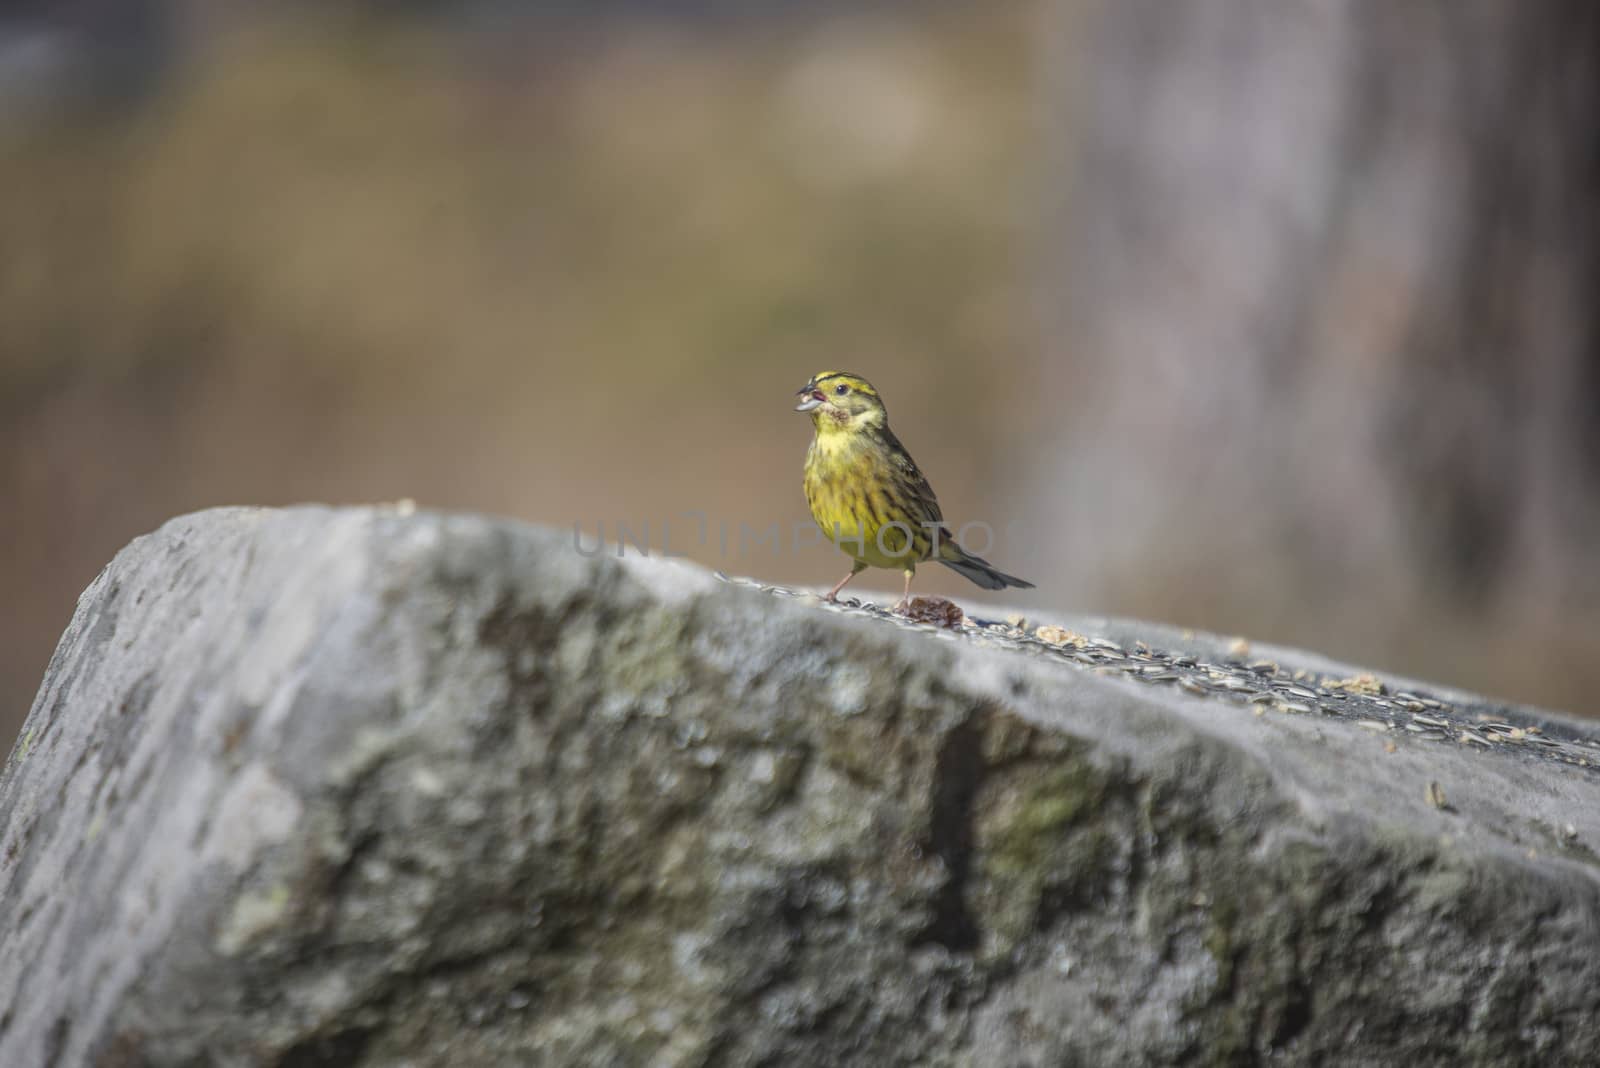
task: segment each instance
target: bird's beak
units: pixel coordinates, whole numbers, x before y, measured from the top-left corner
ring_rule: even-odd
[[[797,393],[802,399],[794,410],[798,412],[809,412],[824,403],[826,399],[822,392],[808,385]]]

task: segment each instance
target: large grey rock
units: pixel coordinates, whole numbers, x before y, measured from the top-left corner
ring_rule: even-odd
[[[122,552],[83,596],[0,784],[0,1065],[592,1065],[1589,1064],[1600,1045],[1600,780],[1580,725],[1399,683],[1378,699],[1328,685],[1351,671],[1279,649],[1254,652],[1277,664],[1228,665],[1225,645],[1155,627],[1076,621],[1130,651],[1138,638],[1188,659],[1017,640],[1000,629],[954,636],[731,585],[685,565],[578,555],[568,535],[474,517],[301,509],[213,511],[176,520]]]

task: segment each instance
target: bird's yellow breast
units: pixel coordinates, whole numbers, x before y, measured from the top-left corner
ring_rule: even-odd
[[[804,473],[804,489],[813,518],[825,536],[849,556],[876,568],[909,569],[922,557],[926,534],[919,538],[916,526],[902,519],[911,532],[889,524],[900,514],[893,500],[892,472],[885,458],[863,435],[846,433],[819,433],[808,450]]]

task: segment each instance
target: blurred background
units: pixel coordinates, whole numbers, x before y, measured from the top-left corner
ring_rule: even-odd
[[[810,429],[790,397],[814,370],[842,367],[871,376],[952,519],[1016,525],[989,556],[1040,585],[1004,600],[1038,610],[1128,614],[1279,642],[1582,714],[1600,713],[1600,138],[1600,6],[1580,0],[1051,0],[843,3],[682,0],[249,3],[185,0],[0,2],[0,740],[9,745],[79,592],[124,543],[176,514],[215,505],[398,500],[597,530],[622,520],[712,566],[775,581],[831,584],[847,566],[832,547],[794,551],[787,532],[806,517],[798,476]],[[918,590],[985,601],[954,574],[923,569]],[[783,527],[785,545],[739,549],[738,524]],[[690,510],[706,513],[713,537],[696,546]]]

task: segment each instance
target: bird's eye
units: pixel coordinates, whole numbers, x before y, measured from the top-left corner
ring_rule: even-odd
[[[849,387],[844,384],[840,384],[834,389],[835,394],[842,396],[849,392]]]

